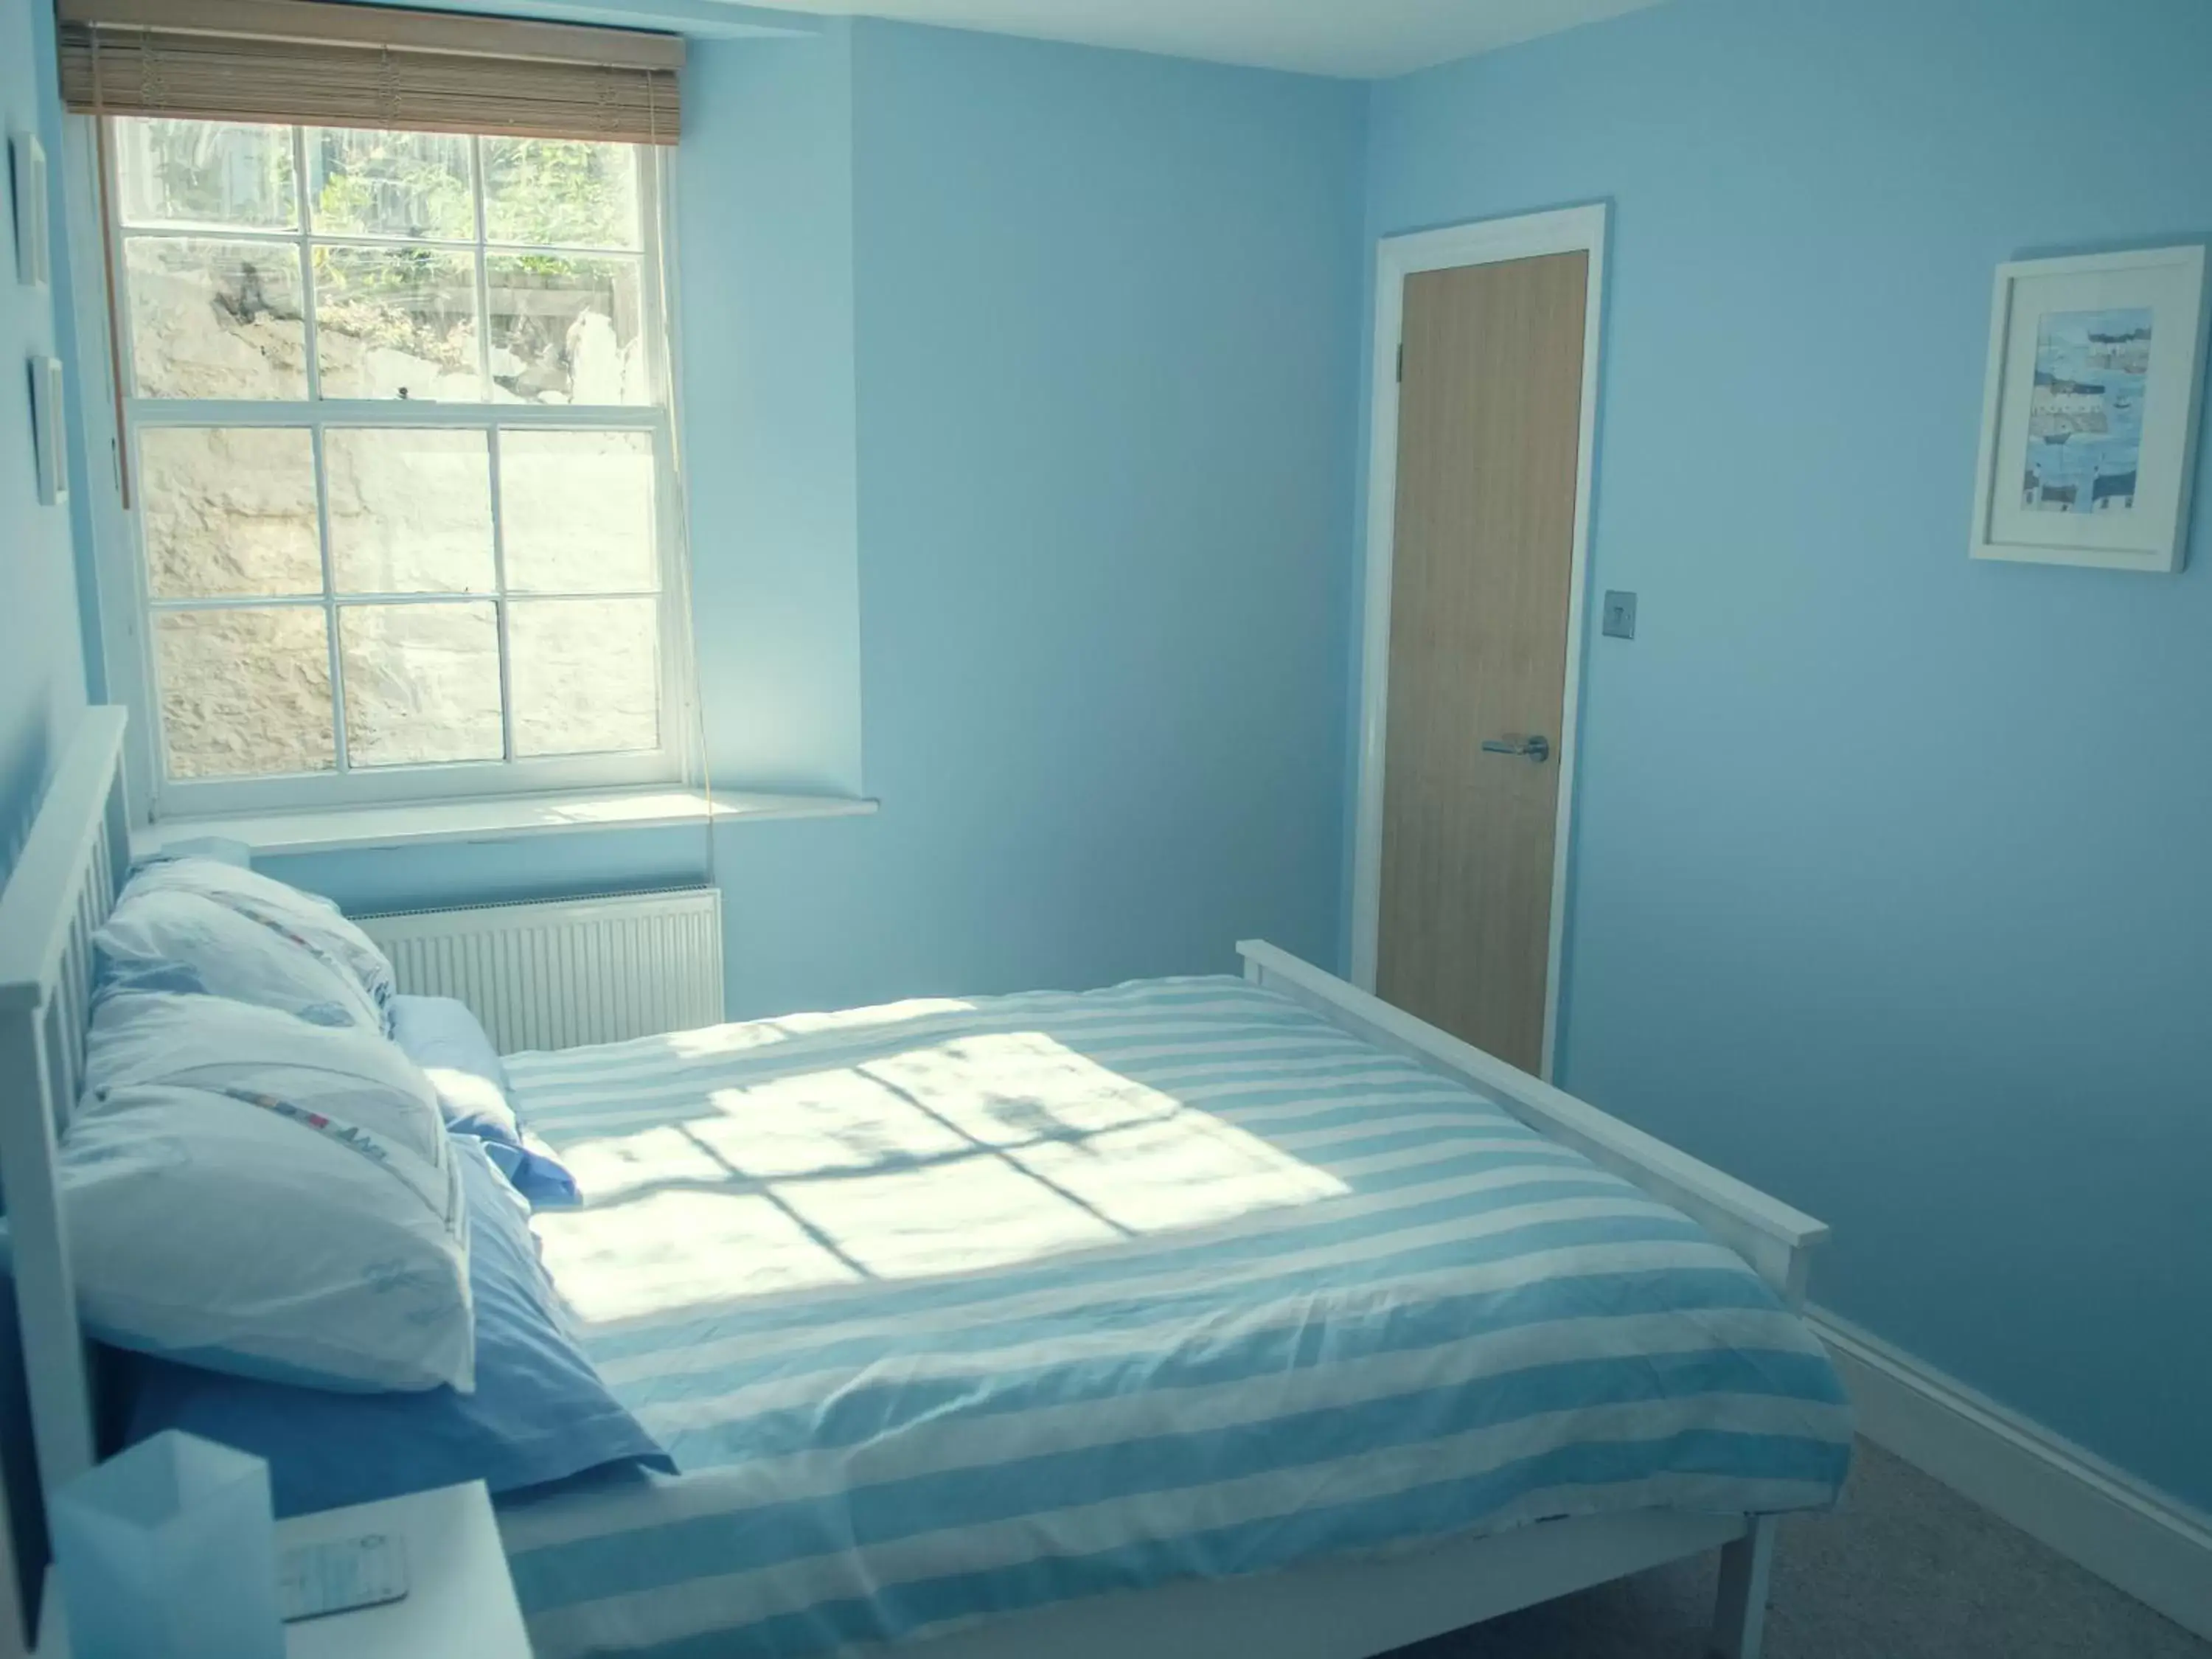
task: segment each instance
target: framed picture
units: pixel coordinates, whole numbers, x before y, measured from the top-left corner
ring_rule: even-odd
[[[18,281],[25,286],[44,286],[50,281],[51,257],[46,155],[38,139],[20,131],[9,137],[10,186]]]
[[[63,365],[58,358],[34,356],[28,360],[30,410],[38,501],[44,505],[64,504],[69,499],[69,478],[63,404],[64,384]]]
[[[1977,481],[1972,557],[2162,572],[2179,570],[2183,561],[2207,340],[2206,249],[2195,245],[2118,254],[2007,264],[1997,270]]]

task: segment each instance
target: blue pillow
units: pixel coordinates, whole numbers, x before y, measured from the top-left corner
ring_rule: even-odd
[[[527,1133],[513,1106],[508,1076],[488,1035],[467,1006],[452,998],[396,995],[388,1006],[392,1039],[428,1077],[437,1091],[448,1128],[482,1141],[488,1154],[518,1191],[536,1207],[564,1207],[580,1202],[574,1177],[546,1146]]]
[[[173,1427],[245,1450],[268,1462],[276,1514],[289,1516],[482,1479],[495,1494],[543,1485],[608,1467],[675,1472],[667,1453],[612,1395],[566,1331],[555,1291],[538,1256],[523,1206],[471,1138],[453,1136],[471,1221],[470,1262],[476,1322],[476,1390],[467,1396],[446,1387],[410,1393],[346,1394],[228,1376],[136,1354],[122,1354],[130,1443]]]

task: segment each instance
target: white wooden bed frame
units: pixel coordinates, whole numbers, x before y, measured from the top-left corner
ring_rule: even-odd
[[[1221,1581],[1188,1581],[994,1620],[909,1647],[915,1659],[1208,1659],[1231,1651],[1264,1652],[1272,1659],[1358,1659],[1711,1548],[1723,1552],[1712,1644],[1727,1659],[1758,1659],[1775,1524],[1772,1518],[1652,1510],[1548,1522],[1397,1555],[1336,1559],[1283,1573]],[[13,1460],[34,1449],[41,1492],[49,1494],[94,1462],[94,1405],[61,1223],[56,1143],[80,1089],[94,960],[91,935],[105,919],[128,863],[129,825],[121,770],[123,709],[91,709],[63,757],[0,905],[0,1172],[12,1235],[33,1444],[0,1447]],[[1810,1250],[1827,1236],[1826,1225],[1266,943],[1241,943],[1246,979],[1291,998],[1357,1036],[1468,1084],[1538,1128],[1693,1217],[1743,1257],[1793,1308],[1802,1307]],[[0,1616],[15,1593],[13,1573],[0,1570]]]

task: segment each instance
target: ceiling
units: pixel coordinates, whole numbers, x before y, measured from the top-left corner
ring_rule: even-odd
[[[1640,9],[1658,0],[766,0],[778,9],[828,15],[853,14],[1339,76],[1369,78],[1395,75]]]

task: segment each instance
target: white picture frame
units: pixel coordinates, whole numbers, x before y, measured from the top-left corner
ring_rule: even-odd
[[[46,154],[39,140],[27,131],[12,132],[9,140],[13,217],[18,282],[24,286],[44,287],[51,282],[51,230]]]
[[[2207,345],[2206,248],[2183,246],[2112,254],[2008,263],[1996,270],[1970,557],[2154,572],[2178,571],[2185,557]]]
[[[64,367],[59,358],[34,356],[28,360],[29,396],[38,501],[47,507],[67,503],[70,484],[64,417]]]

